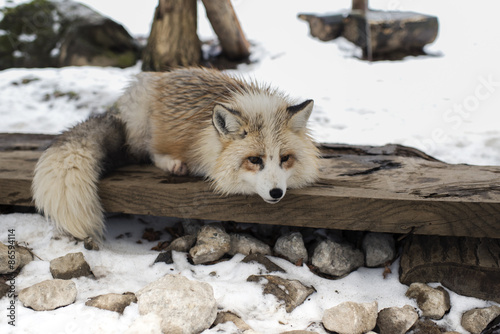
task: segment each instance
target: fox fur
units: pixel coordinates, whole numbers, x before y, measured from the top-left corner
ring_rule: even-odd
[[[97,186],[99,179],[106,170],[121,162],[122,153],[135,160],[149,159],[158,167],[169,173],[183,175],[188,173],[208,179],[216,192],[224,195],[237,194],[259,194],[267,203],[277,203],[284,196],[287,189],[303,187],[314,182],[318,177],[319,155],[306,126],[313,107],[313,100],[298,103],[281,92],[268,86],[235,78],[216,70],[197,68],[186,68],[163,73],[141,73],[107,113],[89,119],[62,134],[42,155],[36,165],[32,187],[36,207],[55,222],[58,228],[78,239],[92,238],[101,242],[104,229],[104,217]]]

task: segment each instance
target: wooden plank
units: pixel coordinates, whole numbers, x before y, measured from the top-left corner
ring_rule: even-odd
[[[500,166],[449,165],[438,161],[417,150],[395,145],[380,147],[368,147],[341,145],[324,145],[322,149],[324,158],[321,178],[316,185],[303,189],[287,191],[285,198],[276,205],[267,204],[257,196],[237,196],[223,197],[213,193],[208,183],[197,178],[168,176],[153,166],[127,166],[110,174],[99,183],[100,194],[106,211],[163,216],[272,224],[397,233],[500,238]],[[2,144],[0,135],[0,146],[5,148],[0,153],[0,204],[31,206],[30,190],[32,171],[41,151],[21,150],[8,150],[8,144]],[[26,135],[26,141],[33,141],[31,135]]]

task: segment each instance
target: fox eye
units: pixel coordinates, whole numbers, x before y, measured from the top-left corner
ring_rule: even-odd
[[[264,163],[263,162],[262,158],[254,156],[250,157],[248,157],[249,162],[256,165],[260,165]]]
[[[281,163],[287,162],[290,158],[290,155],[285,155],[281,157]]]

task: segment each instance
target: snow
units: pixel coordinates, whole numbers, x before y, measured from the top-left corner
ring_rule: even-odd
[[[161,230],[166,226],[172,226],[179,220],[144,216],[140,217],[112,217],[107,220],[106,242],[100,251],[87,251],[81,242],[76,244],[68,237],[59,235],[52,223],[35,214],[16,214],[0,215],[0,242],[7,242],[9,229],[15,229],[15,239],[33,249],[38,259],[28,264],[16,278],[16,291],[51,278],[49,263],[54,258],[75,252],[82,252],[96,278],[82,277],[73,279],[77,286],[78,296],[74,304],[53,311],[37,312],[17,304],[17,318],[15,332],[4,317],[0,317],[0,333],[124,333],[139,317],[137,305],[132,303],[121,316],[114,312],[95,309],[84,305],[87,299],[101,294],[134,292],[167,274],[180,274],[190,279],[209,283],[212,287],[220,310],[233,312],[240,315],[251,327],[262,333],[271,334],[291,330],[307,329],[326,334],[319,324],[325,310],[345,301],[366,302],[378,301],[379,310],[388,307],[416,306],[415,301],[404,297],[407,287],[398,282],[398,261],[391,266],[392,273],[384,279],[382,269],[361,268],[340,280],[328,280],[312,274],[307,266],[298,267],[283,259],[270,257],[288,273],[272,273],[285,278],[300,280],[303,284],[314,287],[317,291],[291,313],[287,313],[282,305],[272,296],[262,294],[262,285],[245,281],[249,276],[262,274],[264,269],[260,264],[241,262],[243,255],[239,254],[227,261],[212,265],[190,265],[185,253],[173,253],[174,264],[168,265],[163,263],[153,264],[158,252],[149,250],[158,243],[142,240],[141,244],[137,243],[146,227]],[[466,334],[459,325],[462,313],[472,308],[490,306],[494,303],[461,296],[450,291],[452,309],[439,324]],[[225,326],[218,326],[202,333],[235,333],[230,330],[224,331]],[[9,301],[6,297],[0,300],[0,310],[6,310]],[[143,324],[150,324],[154,319],[142,319]],[[127,234],[123,239],[116,237]]]
[[[269,83],[300,99],[312,98],[316,101],[311,123],[315,139],[322,142],[374,145],[397,143],[416,147],[437,158],[450,163],[464,163],[480,165],[500,165],[500,69],[498,65],[500,30],[492,28],[491,23],[496,21],[496,2],[491,0],[459,7],[453,1],[409,0],[369,1],[372,8],[386,10],[406,10],[439,16],[440,29],[438,39],[426,48],[429,56],[407,58],[401,61],[368,63],[355,58],[361,51],[343,39],[324,43],[310,37],[308,24],[297,19],[298,12],[329,13],[348,9],[351,1],[309,0],[234,0],[233,4],[252,47],[251,65],[241,65],[235,73]],[[144,227],[137,217],[115,217],[108,220],[107,241],[100,252],[89,251],[56,232],[53,225],[36,214],[0,215],[0,242],[7,242],[7,230],[14,227],[16,240],[29,245],[40,258],[26,266],[16,280],[16,291],[50,278],[49,260],[72,252],[83,252],[97,278],[75,278],[79,293],[75,304],[49,312],[36,312],[17,304],[17,325],[14,331],[0,311],[0,333],[125,333],[139,317],[137,305],[128,306],[123,315],[84,306],[86,299],[99,294],[137,290],[168,273],[177,273],[212,285],[220,308],[238,313],[255,330],[269,334],[296,329],[308,329],[324,333],[319,324],[324,310],[345,301],[369,302],[377,299],[380,309],[391,306],[416,305],[404,296],[407,287],[398,282],[398,262],[391,267],[393,273],[383,280],[383,270],[363,268],[340,280],[327,280],[312,274],[307,267],[297,267],[279,258],[272,259],[290,273],[280,276],[300,280],[318,291],[289,315],[274,297],[263,296],[261,286],[245,281],[249,275],[262,273],[259,265],[242,263],[240,254],[228,261],[209,266],[191,266],[183,254],[175,253],[173,265],[152,264],[157,254],[150,250],[154,243],[136,244]],[[133,75],[141,71],[140,64],[127,69],[84,67],[72,67],[56,69],[12,69],[0,71],[0,132],[57,133],[87,118],[90,114],[103,112],[114,102]],[[83,2],[123,24],[133,35],[148,35],[157,0],[141,1],[140,5],[114,0],[85,0]],[[461,314],[468,309],[495,304],[451,293],[452,310],[438,323],[465,334],[460,325]],[[214,35],[199,1],[199,35],[202,40],[212,40]],[[234,326],[222,325],[203,333],[234,333]],[[164,228],[164,219],[145,217],[149,227]],[[5,310],[9,301],[4,297],[0,302],[0,310]],[[154,327],[154,319],[144,318],[142,324]],[[129,231],[133,236],[121,239],[115,237]]]

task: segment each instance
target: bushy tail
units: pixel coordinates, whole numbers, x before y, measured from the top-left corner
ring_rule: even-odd
[[[115,164],[120,152],[124,152],[125,142],[125,132],[123,123],[111,114],[106,114],[93,117],[62,134],[41,156],[36,166],[33,180],[32,189],[33,196],[37,209],[53,220],[59,229],[70,234],[79,239],[90,237],[97,241],[101,241],[104,233],[103,211],[98,194],[97,184],[101,175],[108,164]]]

